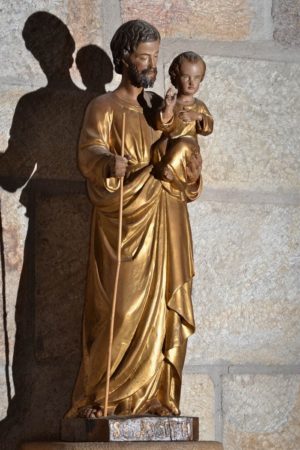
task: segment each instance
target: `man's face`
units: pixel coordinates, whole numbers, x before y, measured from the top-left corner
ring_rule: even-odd
[[[128,67],[128,73],[131,83],[136,87],[143,87],[145,88],[152,87],[156,79],[157,71],[157,62],[159,50],[160,41],[154,41],[150,42],[143,42],[139,43],[136,49],[129,56],[127,61]]]

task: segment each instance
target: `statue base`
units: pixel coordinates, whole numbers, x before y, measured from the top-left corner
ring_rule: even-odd
[[[118,416],[110,416],[97,419],[89,419],[79,418],[63,419],[61,423],[61,437],[62,441],[77,442],[132,442],[136,441],[140,442],[171,441],[198,441],[199,437],[199,419],[195,417],[179,417],[173,416],[169,417],[149,416],[130,416],[126,417]]]

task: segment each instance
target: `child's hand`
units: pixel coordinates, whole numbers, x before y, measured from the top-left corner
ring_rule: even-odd
[[[187,182],[190,183],[195,183],[198,179],[200,175],[202,166],[202,159],[200,153],[195,153],[197,154],[193,154],[191,158],[189,163],[187,164],[186,169]]]
[[[167,90],[166,95],[164,101],[164,106],[161,112],[161,116],[163,123],[168,123],[173,117],[174,113],[174,109],[176,102],[177,95],[175,89],[171,87]]]
[[[202,116],[201,114],[191,110],[183,110],[179,112],[178,115],[181,120],[185,122],[191,122],[199,120],[200,121],[202,120]]]
[[[170,87],[167,91],[165,97],[165,106],[167,109],[171,109],[173,111],[174,108],[176,103],[177,95],[177,94],[174,88],[172,87]]]

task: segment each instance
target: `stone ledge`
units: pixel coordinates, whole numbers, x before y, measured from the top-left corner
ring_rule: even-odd
[[[38,442],[26,443],[21,446],[20,450],[122,450],[126,449],[135,450],[146,450],[150,449],[155,450],[223,450],[223,446],[220,442],[204,441],[200,442],[130,442],[108,443],[96,443],[84,442],[80,443],[64,442]]]
[[[300,53],[299,48],[291,47],[287,51],[285,47],[279,45],[273,41],[257,42],[251,42],[247,41],[241,42],[227,42],[215,41],[197,40],[183,39],[165,38],[161,44],[160,55],[161,60],[165,62],[173,58],[178,54],[187,50],[194,51],[206,56],[218,56],[234,58],[247,58],[258,60],[294,63],[300,63]]]

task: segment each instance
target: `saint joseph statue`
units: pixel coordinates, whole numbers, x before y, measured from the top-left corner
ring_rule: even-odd
[[[108,414],[121,415],[180,415],[179,405],[182,371],[186,350],[187,339],[194,331],[194,321],[191,300],[191,284],[194,273],[191,233],[186,202],[196,200],[201,189],[201,159],[192,159],[188,168],[188,182],[183,190],[170,189],[169,183],[154,177],[151,155],[153,145],[162,135],[157,126],[157,112],[162,105],[162,98],[144,89],[153,86],[156,77],[160,38],[159,32],[151,25],[144,21],[134,20],[125,23],[117,30],[111,41],[111,48],[116,72],[122,75],[121,83],[116,90],[94,99],[87,108],[81,134],[79,150],[79,166],[87,181],[89,196],[94,207],[92,221],[90,253],[83,326],[83,349],[82,360],[73,395],[72,406],[66,417],[98,418],[103,415],[111,309],[117,257],[119,197],[120,177],[124,177],[124,203],[121,253],[122,257],[120,272],[115,320],[108,410]],[[122,113],[126,113],[125,157],[121,157]]]

